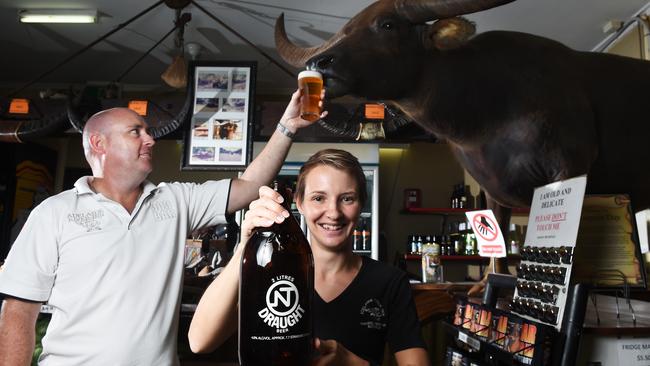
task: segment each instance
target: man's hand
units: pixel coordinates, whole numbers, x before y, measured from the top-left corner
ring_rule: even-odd
[[[289,217],[289,213],[281,204],[284,200],[280,194],[267,186],[263,186],[259,188],[259,198],[251,203],[243,221],[241,227],[241,243],[246,243],[252,234],[255,228],[262,227],[269,227],[276,223],[280,223]]]
[[[315,338],[314,343],[315,349],[321,354],[312,362],[312,366],[369,366],[369,362],[361,358],[348,350],[341,344],[334,340],[322,340],[318,338]]]
[[[308,121],[300,118],[300,113],[301,99],[307,97],[301,88],[293,93],[290,101],[280,121],[280,123],[289,129],[293,134],[300,128],[305,127],[315,122]],[[323,88],[321,95],[321,101],[318,103],[321,110],[323,109],[323,101],[325,97],[325,89]],[[319,118],[323,118],[327,115],[328,111],[323,111]]]

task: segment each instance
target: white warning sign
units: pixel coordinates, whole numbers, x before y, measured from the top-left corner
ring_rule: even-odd
[[[504,257],[507,255],[503,236],[492,210],[482,210],[476,211],[466,212],[466,215],[477,239],[479,255],[485,257]]]

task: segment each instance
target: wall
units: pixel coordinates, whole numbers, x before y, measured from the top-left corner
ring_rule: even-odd
[[[399,148],[380,148],[379,210],[380,214],[379,229],[385,236],[387,243],[384,260],[392,263],[396,250],[403,254],[406,247],[407,236],[413,233],[439,233],[441,229],[440,225],[442,221],[440,217],[407,215],[400,213],[403,206],[403,192],[405,188],[418,188],[422,189],[423,207],[448,207],[453,184],[463,182],[463,170],[457,162],[446,144],[415,143],[403,145]],[[237,172],[220,172],[180,171],[182,144],[174,140],[158,140],[156,144],[153,161],[154,169],[148,179],[155,183],[166,181],[184,181],[201,182],[211,179],[233,178],[237,176]],[[69,137],[48,142],[49,147],[57,148],[65,161],[65,167],[87,167],[83,154],[80,135],[72,135]]]
[[[640,41],[640,37],[643,37],[643,29],[637,24],[630,27],[625,34],[612,44],[605,52],[634,58],[643,58],[644,54]]]
[[[154,171],[150,174],[148,179],[154,183],[174,181],[189,182],[203,182],[207,180],[214,180],[226,178],[233,178],[237,176],[237,172],[217,172],[211,171],[207,172],[195,171],[180,171],[182,148],[180,141],[172,140],[158,140],[155,145],[153,160]],[[72,135],[66,138],[48,142],[47,145],[58,150],[60,155],[65,161],[64,163],[66,168],[83,168],[88,167],[87,163],[84,158],[80,135]],[[57,175],[57,181],[62,178]]]
[[[631,26],[626,33],[625,33],[614,42],[605,52],[624,56],[649,60],[648,53],[648,49],[650,45],[647,38],[643,38],[646,31],[638,22],[636,25]],[[650,278],[650,253],[645,253],[645,265],[647,276],[647,278]],[[650,214],[646,217],[650,218]]]
[[[404,189],[411,188],[418,188],[422,191],[422,207],[449,207],[453,185],[463,181],[463,170],[456,161],[447,144],[439,143],[412,143],[399,148],[380,148],[380,157],[379,188],[380,204],[379,208],[380,216],[379,226],[387,241],[385,261],[390,263],[394,261],[396,251],[404,255],[408,235],[415,234],[441,234],[442,217],[438,216],[426,215],[408,215],[401,213],[404,197]]]
[[[414,143],[402,145],[398,148],[381,148],[379,159],[380,163],[379,196],[379,231],[384,234],[386,241],[385,255],[382,259],[390,263],[394,261],[396,252],[404,253],[408,235],[416,233],[429,234],[437,234],[441,232],[442,217],[426,215],[408,215],[401,213],[403,206],[404,188],[419,188],[422,192],[422,207],[448,207],[453,185],[464,181],[464,171],[456,161],[447,145],[442,143]],[[155,183],[166,181],[184,181],[202,182],[206,180],[236,177],[237,172],[218,172],[180,171],[182,144],[174,140],[158,140],[154,152],[154,170],[148,178]],[[72,135],[66,138],[52,139],[48,142],[49,146],[58,150],[63,164],[62,168],[78,168],[87,167],[82,148],[80,135]]]

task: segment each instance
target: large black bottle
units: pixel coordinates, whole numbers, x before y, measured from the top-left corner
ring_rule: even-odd
[[[248,241],[244,250],[241,266],[239,296],[239,363],[244,366],[281,365],[294,366],[309,365],[312,352],[312,295],[314,272],[313,258],[310,246],[295,218],[291,215],[280,224],[273,224],[270,228],[259,228]],[[284,189],[278,189],[278,184],[274,183],[276,191],[283,193],[285,209],[288,209],[291,201]]]

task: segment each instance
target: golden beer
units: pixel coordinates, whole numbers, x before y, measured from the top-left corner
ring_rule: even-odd
[[[303,96],[301,100],[301,118],[310,121],[319,120],[321,111],[319,105],[323,84],[322,76],[319,72],[307,70],[299,73],[298,78],[298,83],[300,88],[303,89]]]

